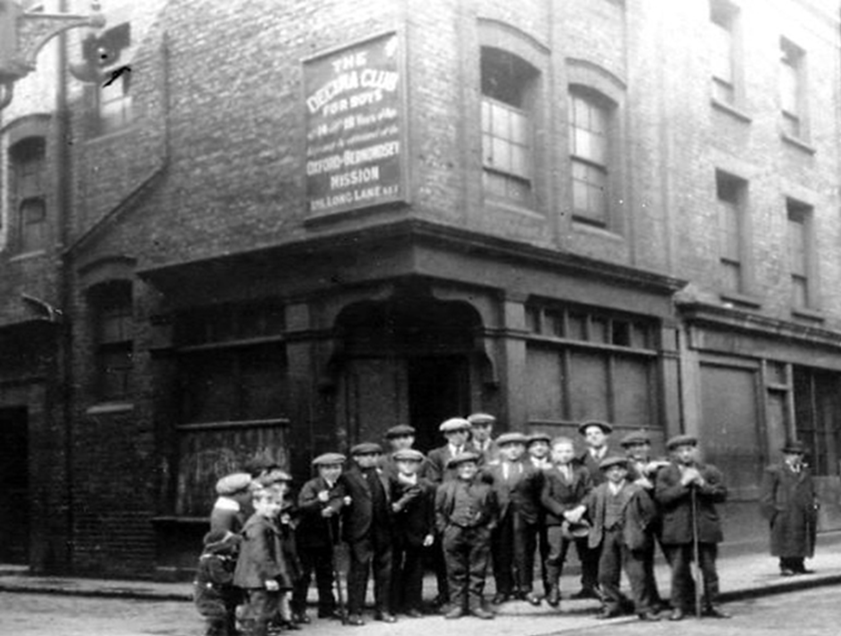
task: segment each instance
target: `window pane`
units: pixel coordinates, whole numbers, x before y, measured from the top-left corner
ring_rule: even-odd
[[[651,398],[650,381],[650,363],[646,360],[642,360],[621,356],[615,356],[613,363],[614,376],[612,385],[614,390],[615,408],[615,420],[625,425],[637,427],[650,427],[656,424],[653,402]]]
[[[505,138],[510,138],[509,113],[500,104],[493,104],[491,112],[492,114],[492,123],[491,121],[492,132],[495,136]]]
[[[711,43],[712,67],[712,72],[713,76],[729,84],[733,84],[732,43],[732,34],[728,27],[713,23]]]
[[[792,275],[792,295],[791,302],[793,307],[804,308],[808,306],[808,281],[806,277],[802,276]]]
[[[510,151],[509,144],[506,140],[494,137],[492,145],[492,160],[491,165],[497,169],[506,172],[511,172]]]
[[[607,358],[606,354],[596,353],[574,352],[570,354],[569,382],[571,419],[578,421],[586,419],[598,419],[609,420],[609,402],[608,387]]]
[[[563,419],[563,383],[562,360],[560,352],[556,350],[528,347],[526,362],[528,384],[528,419]]]
[[[46,242],[46,206],[44,200],[40,198],[28,199],[22,202],[20,210],[20,246],[22,252],[31,251],[45,248]]]
[[[798,103],[799,81],[797,67],[784,59],[780,66],[781,96],[781,106],[783,111],[793,114],[799,113]]]

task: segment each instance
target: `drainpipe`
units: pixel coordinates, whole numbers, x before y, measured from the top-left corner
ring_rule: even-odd
[[[72,296],[68,269],[71,264],[62,257],[70,235],[71,186],[70,121],[67,93],[67,36],[62,33],[58,39],[58,57],[56,105],[56,226],[58,233],[58,242],[55,260],[57,271],[57,289],[60,308],[66,318],[72,315],[71,306]],[[75,515],[74,484],[73,474],[74,458],[74,433],[72,365],[72,320],[66,319],[61,324],[58,339],[56,369],[60,384],[57,398],[61,400],[61,410],[64,427],[65,474],[66,500],[66,539],[65,568],[71,572],[74,567]],[[59,11],[64,14],[68,11],[67,0],[60,0]]]

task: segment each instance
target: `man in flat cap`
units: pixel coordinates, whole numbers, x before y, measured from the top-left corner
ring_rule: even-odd
[[[499,507],[499,519],[490,539],[496,590],[492,603],[496,605],[506,602],[511,598],[524,599],[535,605],[540,605],[540,599],[533,591],[533,580],[536,527],[538,522],[541,472],[524,460],[527,438],[523,433],[512,432],[501,435],[497,440],[498,456],[483,469],[483,474],[492,485]]]
[[[771,555],[779,558],[780,573],[783,577],[809,573],[804,564],[804,559],[814,557],[817,517],[819,506],[809,466],[803,460],[806,448],[801,441],[789,441],[782,447],[783,461],[766,468],[762,482],[760,501],[760,510],[769,523]]]
[[[646,586],[643,560],[653,538],[644,530],[657,513],[654,504],[646,490],[628,479],[628,461],[625,457],[611,456],[600,461],[600,469],[605,476],[605,481],[594,488],[587,498],[588,515],[592,525],[589,536],[589,546],[600,553],[598,578],[602,596],[602,610],[598,618],[611,618],[623,614],[628,602],[620,589],[621,573],[623,569],[630,583],[634,609],[641,620],[652,621],[659,620]]]
[[[613,430],[612,426],[606,422],[598,420],[588,420],[581,423],[578,428],[578,432],[584,439],[586,449],[577,457],[577,462],[587,469],[594,487],[605,481],[605,477],[599,466],[601,461],[607,457],[616,454],[609,445],[609,437]],[[588,546],[579,555],[581,562],[581,590],[571,597],[575,599],[600,598],[597,581],[598,575],[599,551]]]
[[[715,504],[726,501],[727,491],[722,473],[713,465],[701,463],[697,455],[697,439],[689,435],[679,435],[668,439],[667,448],[671,456],[671,463],[658,471],[655,487],[655,495],[662,511],[662,539],[672,571],[671,602],[673,608],[670,620],[682,620],[693,609],[695,586],[702,582],[693,580],[690,567],[696,545],[699,557],[698,564],[703,575],[704,595],[703,615],[718,618],[729,618],[728,614],[718,607],[719,581],[716,569],[717,546],[723,539],[721,524]]]
[[[334,554],[339,538],[339,524],[340,512],[348,501],[344,484],[340,478],[346,457],[338,453],[325,453],[315,458],[312,463],[319,475],[303,484],[298,496],[299,523],[296,530],[297,548],[302,571],[293,591],[292,608],[295,622],[309,623],[306,613],[306,602],[308,589],[314,571],[318,593],[318,616],[322,618],[339,617],[333,590],[333,566]]]
[[[468,612],[482,619],[492,619],[495,615],[483,606],[483,593],[490,552],[490,538],[498,517],[498,506],[492,487],[478,475],[479,456],[474,452],[465,452],[449,460],[448,467],[456,473],[456,477],[441,484],[438,488],[435,501],[436,527],[441,536],[447,567],[451,604],[444,617],[448,619],[456,619]]]
[[[455,417],[446,420],[440,424],[439,430],[447,441],[444,445],[430,451],[421,469],[421,475],[437,486],[444,482],[456,478],[456,470],[447,467],[450,459],[472,449],[468,442],[471,429],[470,422],[463,418]],[[432,555],[437,584],[437,595],[434,604],[438,606],[445,606],[449,601],[449,587],[447,577],[446,564],[442,548],[441,539],[439,535],[434,543]]]
[[[382,448],[379,444],[367,442],[356,445],[351,450],[352,464],[341,476],[351,503],[343,509],[343,532],[349,551],[348,594],[348,624],[353,625],[364,625],[362,614],[367,587],[369,570],[373,568],[375,611],[375,620],[391,623],[396,621],[390,603],[392,564],[392,515],[389,482],[378,466],[382,455]]]
[[[421,452],[410,448],[404,448],[393,453],[392,457],[396,467],[395,473],[390,477],[392,508],[394,515],[394,532],[392,586],[392,608],[412,618],[421,617],[424,548],[430,547],[434,540],[434,500],[436,487],[431,481],[419,475],[420,466],[425,458]]]
[[[408,424],[400,424],[389,428],[386,432],[385,437],[389,447],[389,451],[383,464],[382,469],[390,480],[396,474],[397,470],[393,457],[396,452],[405,449],[412,449],[415,441],[416,429]]]
[[[662,549],[661,534],[661,514],[656,503],[654,489],[657,472],[662,468],[668,465],[670,461],[663,459],[651,459],[651,439],[648,433],[643,430],[630,432],[621,439],[620,444],[625,451],[628,462],[628,478],[637,485],[645,489],[651,497],[657,509],[657,514],[648,524],[644,530],[651,537],[641,556],[645,573],[646,596],[651,599],[651,605],[653,609],[659,611],[664,605],[657,586],[654,569],[655,545],[660,544]]]
[[[544,481],[545,475],[552,469],[551,450],[551,436],[547,433],[540,431],[529,434],[526,449],[528,457],[526,461],[536,468],[540,473],[538,495],[538,504]],[[535,536],[527,538],[527,545],[536,545],[540,561],[541,578],[543,585],[544,596],[548,596],[551,588],[551,582],[546,566],[546,561],[549,555],[549,547],[546,520],[546,510],[543,505],[538,505],[538,519],[536,525],[527,527],[527,532],[532,531]],[[533,549],[531,553],[533,559]]]
[[[490,414],[480,412],[471,414],[466,418],[471,426],[471,442],[475,451],[479,453],[483,462],[486,463],[496,459],[498,452],[498,446],[496,442],[492,437],[493,429],[496,422],[496,417]]]

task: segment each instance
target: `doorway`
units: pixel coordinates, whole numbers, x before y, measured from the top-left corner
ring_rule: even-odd
[[[416,447],[425,452],[442,444],[443,439],[438,429],[440,423],[449,418],[458,416],[465,417],[469,410],[469,394],[468,365],[465,356],[447,356],[445,357],[417,357],[408,359],[408,390],[410,423],[416,430]]]
[[[29,486],[28,417],[26,408],[0,408],[0,485],[0,563],[26,565],[29,560]]]

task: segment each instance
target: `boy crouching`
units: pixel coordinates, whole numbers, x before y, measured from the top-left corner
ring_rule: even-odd
[[[483,595],[486,573],[489,560],[491,533],[497,522],[498,508],[495,495],[491,486],[478,477],[478,454],[467,451],[448,460],[447,468],[456,470],[456,479],[445,482],[437,489],[435,506],[437,530],[442,534],[442,543],[448,578],[449,595],[452,606],[444,617],[452,620],[461,617],[468,611],[479,618],[488,619],[494,618],[494,614],[483,607]]]
[[[652,536],[645,529],[656,517],[656,507],[644,488],[628,480],[628,462],[626,458],[613,456],[603,459],[598,466],[607,479],[589,494],[587,501],[588,514],[592,525],[589,537],[589,546],[593,549],[600,549],[598,580],[603,595],[603,608],[597,618],[611,618],[622,614],[627,601],[620,589],[621,570],[625,570],[631,586],[634,609],[641,620],[655,621],[660,618],[652,609],[652,603],[645,575],[645,554]]]
[[[199,613],[205,617],[207,625],[206,636],[236,636],[234,613],[240,597],[239,592],[233,585],[233,577],[239,540],[239,536],[229,531],[218,530],[209,532],[204,538],[204,548],[199,560],[194,587],[194,602]]]

